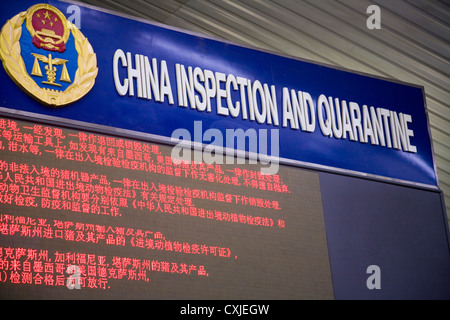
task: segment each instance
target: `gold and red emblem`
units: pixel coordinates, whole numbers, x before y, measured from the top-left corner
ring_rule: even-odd
[[[87,39],[76,26],[67,20],[63,13],[56,8],[48,4],[37,4],[18,14],[6,22],[0,33],[0,58],[7,73],[22,89],[34,98],[47,105],[55,107],[63,106],[76,101],[88,93],[93,86],[98,72],[96,55]],[[21,42],[31,38],[32,46],[28,45],[21,49]],[[72,56],[77,55],[76,62]],[[24,24],[28,33],[24,32]],[[45,76],[42,71],[43,67],[45,71]]]
[[[34,6],[31,10],[29,9],[27,13],[27,17],[26,26],[32,37],[33,37],[32,42],[35,47],[62,53],[66,50],[65,43],[67,42],[69,35],[69,31],[65,24],[65,18],[60,11],[52,8],[38,6]]]

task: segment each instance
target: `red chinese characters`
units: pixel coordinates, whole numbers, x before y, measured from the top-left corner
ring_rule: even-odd
[[[279,175],[264,175],[258,169],[252,170],[239,168],[225,169],[220,164],[190,163],[173,161],[169,155],[163,155],[160,146],[153,144],[100,135],[81,131],[66,134],[59,128],[37,124],[31,125],[22,125],[13,120],[0,118],[0,149],[22,154],[31,154],[37,157],[47,156],[51,155],[54,159],[59,159],[107,167],[152,173],[217,184],[221,185],[242,186],[248,188],[279,193],[289,193],[289,188],[282,180]]]
[[[204,265],[197,265],[180,262],[164,261],[123,256],[113,256],[109,257],[92,253],[65,251],[55,251],[41,250],[19,247],[0,247],[0,283],[39,285],[73,288],[110,289],[112,280],[150,282],[150,272],[177,274],[187,276],[209,277]]]
[[[245,245],[232,238],[234,230],[256,231],[263,239],[268,232],[275,239],[289,227],[284,199],[292,192],[281,175],[263,175],[258,168],[247,165],[237,166],[174,161],[167,146],[41,124],[0,118],[0,237],[8,242],[0,241],[0,283],[37,285],[73,289],[87,288],[107,290],[113,288],[115,281],[127,281],[151,286],[153,273],[206,278],[242,261],[236,257],[245,255]],[[36,249],[25,243],[39,243],[42,248]],[[214,233],[220,228],[222,233],[219,238]],[[191,227],[181,230],[187,224]]]
[[[232,255],[230,248],[199,243],[191,243],[184,241],[179,241],[166,238],[162,232],[119,226],[103,225],[90,223],[76,222],[58,219],[34,218],[23,216],[0,214],[0,235],[9,236],[15,236],[33,238],[62,240],[75,243],[79,242],[100,245],[124,247],[132,247],[145,249],[198,255],[213,256],[228,258]]]
[[[13,205],[21,207],[32,207],[44,209],[113,216],[121,216],[121,208],[132,208],[150,212],[176,214],[216,220],[272,227],[274,223],[273,218],[200,207],[195,204],[196,199],[231,204],[241,206],[249,206],[264,209],[280,211],[279,201],[256,197],[177,186],[125,178],[121,180],[111,180],[105,175],[69,170],[30,165],[24,163],[8,162],[0,160],[0,204]]]

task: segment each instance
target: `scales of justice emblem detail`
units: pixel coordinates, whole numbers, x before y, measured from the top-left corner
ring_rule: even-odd
[[[75,25],[68,21],[62,12],[48,4],[37,4],[18,14],[6,22],[0,33],[0,58],[7,73],[15,83],[19,85],[25,92],[42,103],[54,107],[60,107],[77,101],[90,91],[94,84],[98,72],[96,55],[88,40]]]

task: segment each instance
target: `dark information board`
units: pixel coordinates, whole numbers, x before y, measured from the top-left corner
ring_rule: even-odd
[[[450,260],[447,221],[442,199],[443,195],[439,192],[419,189],[340,175],[320,173],[321,190],[334,288],[335,299],[450,299]],[[373,272],[369,266],[379,267],[379,288],[372,288]]]
[[[169,146],[2,117],[0,121],[0,147],[2,156],[0,162],[0,274],[1,298],[122,298],[141,299],[154,298],[301,299],[332,299],[333,293],[318,173],[286,167],[281,168],[278,175],[261,175],[258,165],[207,165],[203,163],[176,163],[170,155]]]
[[[171,157],[171,146],[108,134],[72,129],[46,122],[23,120],[2,116],[0,122],[0,293],[1,299],[111,299],[328,299],[449,298],[450,264],[447,231],[439,192],[280,165],[277,175],[262,175],[256,164],[210,165],[203,163],[182,163]],[[371,275],[366,269],[373,265],[380,267],[380,288],[370,288],[367,282]]]

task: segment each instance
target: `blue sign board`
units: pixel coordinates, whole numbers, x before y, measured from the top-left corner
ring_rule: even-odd
[[[47,2],[61,12],[49,11],[43,6],[27,12],[28,16],[18,14],[26,11],[36,3],[28,1],[2,2],[0,13],[2,23],[10,28],[2,30],[2,59],[4,67],[0,72],[0,97],[1,107],[86,122],[166,137],[173,137],[175,132],[187,132],[193,141],[205,143],[219,143],[203,133],[212,128],[226,136],[228,130],[255,130],[257,139],[270,137],[273,141],[268,148],[249,149],[247,145],[231,145],[236,148],[279,156],[282,161],[342,170],[436,187],[437,181],[422,87],[386,80],[257,50],[188,33],[78,5],[57,1]],[[70,21],[68,31],[58,23],[60,12]],[[19,47],[23,63],[23,69],[11,67],[13,59],[19,66],[20,58],[13,48]],[[38,90],[44,90],[46,99],[36,97]],[[39,88],[31,89],[26,86],[34,81]],[[46,46],[47,50],[37,49],[36,45]],[[19,69],[24,78],[18,80]],[[8,22],[15,16],[15,23]]]

